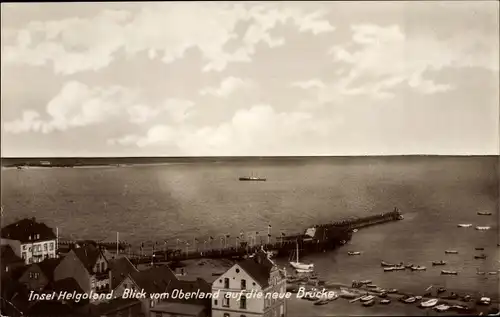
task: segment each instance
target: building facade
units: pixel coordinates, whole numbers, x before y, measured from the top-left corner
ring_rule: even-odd
[[[57,258],[57,248],[56,244],[57,240],[56,236],[51,228],[42,223],[38,223],[34,217],[30,219],[24,219],[2,228],[1,236],[2,236],[1,244],[10,246],[17,256],[21,257],[25,262],[25,264],[39,263],[48,258]]]
[[[212,292],[214,297],[212,300],[212,317],[252,317],[256,316],[269,317],[282,317],[286,316],[286,303],[285,298],[278,298],[271,296],[274,294],[284,294],[286,291],[286,275],[268,257],[267,253],[263,252],[259,252],[252,257],[234,265],[216,280],[212,283]],[[248,295],[252,292],[254,293],[261,293],[262,297]]]

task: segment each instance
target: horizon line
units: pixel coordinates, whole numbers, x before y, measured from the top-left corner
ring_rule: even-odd
[[[375,154],[373,155],[370,154],[366,155],[225,155],[217,156],[219,155],[197,156],[162,156],[158,155],[150,156],[1,156],[0,159],[81,159],[92,159],[115,158],[169,158],[173,159],[177,158],[182,159],[190,158],[194,159],[199,158],[338,158],[375,157],[454,157],[477,157],[500,156],[500,154]]]

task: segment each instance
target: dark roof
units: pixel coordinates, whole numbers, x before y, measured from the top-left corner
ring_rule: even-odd
[[[0,257],[2,265],[6,265],[14,263],[25,262],[19,257],[18,257],[9,245],[2,245],[1,248],[0,253]]]
[[[98,258],[101,253],[101,250],[91,244],[87,244],[80,247],[77,247],[73,249],[74,252],[79,259],[87,270],[91,273],[92,273],[94,265],[96,264]]]
[[[270,273],[274,265],[268,258],[266,253],[259,251],[254,256],[243,261],[237,264],[248,274],[263,288],[267,287],[269,284]]]
[[[50,281],[52,281],[54,276],[54,271],[57,266],[58,266],[62,259],[63,258],[53,258],[49,259],[45,259],[44,261],[31,265],[37,265],[39,266],[41,270],[49,280]]]
[[[43,317],[50,316],[75,316],[74,312],[71,306],[67,304],[61,302],[55,301],[49,301],[44,300],[38,301],[33,303],[29,308],[27,315],[35,317],[40,316],[45,316]]]
[[[114,259],[109,261],[109,265],[111,269],[111,273],[112,277],[111,285],[112,289],[118,286],[128,275],[138,271],[134,265],[125,257]]]
[[[131,273],[130,276],[135,283],[147,293],[160,293],[165,292],[172,282],[178,281],[175,274],[171,271],[169,267],[165,265],[156,267],[143,271],[140,271]]]
[[[151,312],[165,312],[171,315],[188,316],[198,316],[201,312],[205,310],[205,307],[201,305],[197,305],[179,302],[173,303],[175,302],[164,302],[157,304],[154,308],[150,308]]]
[[[71,292],[75,291],[78,293],[83,293],[83,291],[76,280],[74,278],[70,277],[71,278],[67,278],[56,281],[50,287],[51,290],[58,292],[62,292],[66,291]]]
[[[92,305],[91,308],[92,315],[99,316],[109,314],[135,305],[139,305],[142,303],[137,299],[131,299],[117,298],[107,302],[103,302],[96,305]]]
[[[38,223],[34,217],[30,219],[23,219],[2,228],[1,231],[1,237],[3,238],[22,241],[22,243],[36,241],[49,240],[56,239],[56,235],[54,234],[53,230],[43,223]],[[39,238],[35,239],[35,234],[39,234],[41,236]]]

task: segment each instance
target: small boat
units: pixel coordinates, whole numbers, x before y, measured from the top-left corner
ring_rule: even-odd
[[[472,309],[470,307],[462,305],[454,305],[449,308],[452,310],[461,313],[467,313],[472,311]]]
[[[364,280],[359,282],[363,285],[367,285],[372,283],[372,280]]]
[[[360,298],[361,303],[362,302],[366,302],[374,299],[375,297],[372,295],[367,295]]]
[[[474,258],[477,259],[486,259],[487,257],[487,255],[483,254],[479,255],[475,255]]]
[[[446,289],[442,287],[441,287],[439,288],[438,288],[437,292],[440,293],[446,292]]]
[[[354,233],[358,232],[358,229],[353,229],[352,232]]]
[[[411,263],[409,263],[405,265],[406,270],[407,269],[411,269],[411,267],[415,266]]]
[[[369,307],[374,305],[375,303],[375,302],[372,298],[371,300],[363,302],[362,305],[366,307]]]
[[[443,297],[443,299],[451,300],[455,300],[459,298],[458,294],[457,294],[453,292],[450,292],[452,293],[448,296]]]
[[[432,264],[434,266],[439,266],[446,265],[446,262],[442,260],[440,261],[433,261]]]
[[[483,305],[490,305],[491,303],[491,298],[487,297],[482,297],[478,300],[478,304]]]
[[[388,297],[388,293],[387,292],[383,292],[379,294],[378,297],[383,298],[387,298]]]
[[[454,250],[445,250],[445,254],[458,254],[458,251]]]
[[[413,303],[417,300],[416,299],[415,297],[409,297],[405,299],[402,301],[405,303]]]
[[[424,301],[420,303],[420,306],[424,308],[432,307],[436,305],[437,305],[438,301],[438,299],[431,299]]]
[[[385,267],[383,268],[384,272],[391,272],[395,270],[395,267]]]
[[[490,271],[492,272],[488,272],[488,275],[498,275],[498,271]]]
[[[392,268],[397,271],[403,270],[407,269],[403,266],[396,266]]]
[[[476,247],[475,250],[482,251],[485,249],[482,247]]]
[[[324,305],[330,302],[329,301],[328,299],[322,298],[324,299],[320,299],[314,302],[314,305]]]
[[[416,300],[421,300],[422,298],[422,296],[418,296],[420,295],[416,296],[415,295]]]
[[[361,252],[357,251],[349,251],[348,254],[349,255],[351,256],[356,255],[361,255]]]
[[[354,293],[347,291],[349,290],[341,289],[339,296],[340,297],[346,299],[353,299],[358,297],[358,295]]]
[[[475,229],[478,230],[483,231],[488,230],[492,227],[488,226],[476,226]]]
[[[442,312],[446,311],[450,309],[450,306],[443,304],[439,305],[434,308],[436,311]]]
[[[378,288],[378,286],[373,284],[369,284],[365,286],[368,288],[374,289]]]
[[[458,275],[458,272],[456,271],[446,270],[442,270],[441,273],[443,275]]]
[[[411,269],[413,271],[425,271],[426,269],[426,267],[424,266],[412,266]]]
[[[398,290],[396,289],[391,289],[387,290],[388,295],[389,294],[393,294],[398,292]]]
[[[482,271],[477,271],[476,274],[479,275],[484,275],[487,273]]]
[[[265,181],[268,179],[264,178],[251,176],[247,176],[243,177],[241,177],[240,176],[239,181]]]
[[[458,227],[465,228],[473,227],[471,226],[473,225],[469,223],[467,224],[458,224]]]
[[[391,300],[389,299],[382,299],[381,301],[380,299],[380,304],[387,305],[391,303]]]
[[[382,267],[393,267],[397,265],[395,264],[393,264],[382,261],[381,264]]]
[[[492,215],[492,212],[485,211],[481,211],[476,213],[479,215],[482,215],[487,216]]]
[[[314,268],[314,264],[309,264],[301,263],[299,260],[299,249],[298,240],[296,243],[296,261],[293,261],[289,262],[291,266],[297,270],[313,270]],[[302,273],[311,273],[309,272],[299,272]]]
[[[297,268],[294,270],[298,273],[311,273],[315,270],[311,269],[300,269]]]

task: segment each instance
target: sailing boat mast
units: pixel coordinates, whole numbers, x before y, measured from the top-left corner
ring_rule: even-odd
[[[299,263],[299,251],[298,240],[296,240],[296,262]]]

